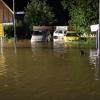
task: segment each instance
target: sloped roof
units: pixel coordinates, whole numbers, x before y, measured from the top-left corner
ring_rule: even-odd
[[[0,0],[9,11],[13,14],[14,14],[14,13],[6,3],[2,0]]]

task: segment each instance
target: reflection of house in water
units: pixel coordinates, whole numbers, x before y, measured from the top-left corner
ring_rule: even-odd
[[[0,56],[0,76],[6,74],[7,70],[7,68],[5,62],[5,57],[4,56]]]
[[[7,5],[3,0],[0,0],[0,23],[12,23],[13,21],[13,12]]]

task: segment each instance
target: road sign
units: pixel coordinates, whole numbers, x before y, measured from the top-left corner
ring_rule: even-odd
[[[0,23],[0,37],[3,37],[4,35],[4,30],[3,25],[4,24]]]
[[[99,24],[94,24],[96,25],[91,25],[90,28],[91,28],[91,32],[97,32],[99,28]]]

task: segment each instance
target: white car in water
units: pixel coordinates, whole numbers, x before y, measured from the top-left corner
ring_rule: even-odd
[[[38,42],[43,41],[44,35],[45,34],[41,31],[33,31],[31,39],[31,43],[36,42]]]
[[[64,41],[64,37],[66,34],[66,30],[56,30],[55,32],[54,30],[53,37],[54,41]]]

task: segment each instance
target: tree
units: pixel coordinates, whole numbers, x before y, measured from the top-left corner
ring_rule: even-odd
[[[69,25],[73,26],[76,31],[82,33],[89,33],[90,31],[90,25],[93,24],[97,24],[98,22],[99,11],[97,10],[99,10],[98,3],[100,1],[90,0],[63,0],[62,3],[62,4],[64,8],[64,10],[68,10],[70,19],[69,21]]]
[[[52,25],[56,23],[56,21],[54,13],[53,14],[52,10],[47,4],[45,0],[39,1],[41,0],[31,0],[31,1],[28,5],[27,3],[27,7],[25,9],[25,15],[24,19],[27,24],[31,27],[34,25],[41,25],[39,26],[44,25]]]

